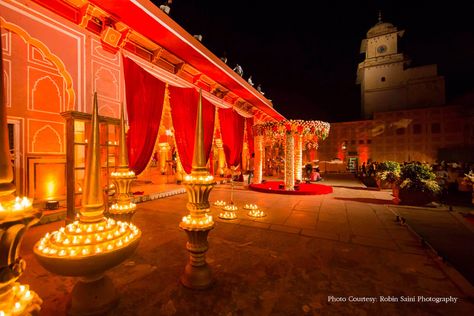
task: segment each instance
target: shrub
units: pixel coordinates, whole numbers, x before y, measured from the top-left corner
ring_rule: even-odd
[[[440,188],[435,180],[436,176],[432,171],[431,167],[427,165],[418,163],[409,163],[402,166],[400,172],[400,176],[399,183],[400,189],[404,189],[415,192],[425,192],[429,193],[436,194],[440,192]]]
[[[394,183],[395,182],[399,179],[400,175],[400,166],[398,162],[390,161],[386,161],[378,164],[377,168],[376,177],[384,181],[386,181],[390,183]]]

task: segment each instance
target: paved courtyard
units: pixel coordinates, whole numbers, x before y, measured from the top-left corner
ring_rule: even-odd
[[[120,304],[110,315],[390,315],[446,315],[473,314],[474,310],[471,287],[425,249],[409,230],[395,222],[395,216],[389,208],[390,196],[382,192],[370,191],[351,179],[342,178],[324,182],[335,186],[333,194],[317,196],[270,195],[241,189],[234,190],[234,201],[240,207],[247,203],[257,203],[269,216],[256,220],[251,220],[243,209],[238,211],[239,219],[232,221],[217,221],[215,229],[210,234],[207,258],[215,277],[214,287],[204,291],[193,291],[183,288],[178,281],[188,257],[185,247],[186,235],[177,227],[181,217],[186,214],[186,195],[182,194],[140,204],[133,221],[144,233],[137,252],[121,265],[108,272],[121,294]],[[52,223],[32,228],[26,235],[21,252],[28,264],[21,281],[29,284],[43,299],[43,315],[59,315],[64,313],[67,296],[76,280],[50,274],[37,263],[32,253],[33,244],[46,232],[58,228],[62,223]],[[230,199],[229,185],[222,185],[212,190],[211,201]],[[415,302],[435,297],[456,298],[456,303]],[[348,302],[355,299],[376,300],[373,302]],[[402,302],[403,297],[413,297],[414,302]],[[216,219],[220,210],[212,207],[212,213]],[[387,298],[388,302],[381,302],[381,296]]]

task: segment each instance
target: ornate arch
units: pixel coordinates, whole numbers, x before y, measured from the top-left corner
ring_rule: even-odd
[[[67,95],[66,109],[74,109],[75,102],[76,96],[73,87],[72,75],[67,71],[65,66],[61,59],[57,55],[53,54],[50,50],[44,43],[37,39],[32,37],[28,32],[19,26],[15,24],[8,22],[2,17],[0,17],[0,26],[11,32],[15,33],[21,37],[25,42],[30,44],[34,46],[42,52],[46,59],[50,60],[57,68],[58,72],[64,80],[66,84],[66,97]]]
[[[50,83],[56,89],[58,105],[59,107],[59,113],[60,111],[61,113],[63,104],[62,103],[60,90],[56,83],[52,80],[50,76],[43,76],[35,81],[32,91],[32,96],[33,108],[35,108],[35,103],[36,99],[35,99],[37,91],[38,91],[38,87],[42,82],[46,83]]]
[[[57,139],[57,144],[59,147],[59,151],[58,149],[57,153],[63,153],[63,146],[62,142],[61,137],[57,131],[50,125],[46,124],[35,132],[32,142],[32,152],[36,152],[36,148],[35,148],[38,136],[43,133],[48,132],[52,132],[51,135],[55,135]],[[55,140],[51,139],[50,139],[49,143],[51,143]]]

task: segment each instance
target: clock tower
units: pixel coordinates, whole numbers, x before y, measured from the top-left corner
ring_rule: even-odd
[[[437,65],[431,65],[409,68],[410,60],[398,49],[399,39],[404,35],[404,30],[399,30],[393,24],[382,21],[381,13],[379,12],[378,22],[368,31],[366,39],[362,40],[360,53],[365,53],[365,59],[358,65],[357,82],[361,87],[361,111],[362,117],[367,119],[372,118],[374,112],[379,112],[440,105],[444,104],[444,78],[437,75]]]

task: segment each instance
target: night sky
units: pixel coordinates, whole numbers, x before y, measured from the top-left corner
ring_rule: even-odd
[[[317,119],[335,122],[359,119],[360,107],[360,86],[355,84],[357,65],[364,58],[359,54],[360,44],[366,33],[377,21],[378,9],[382,10],[383,19],[406,31],[401,44],[403,51],[414,60],[412,66],[434,63],[438,63],[438,73],[446,78],[447,102],[474,90],[474,1],[422,1],[412,0],[390,1],[286,1],[285,5],[275,1],[173,0],[170,17],[190,33],[203,35],[202,44],[219,57],[225,55],[231,68],[237,63],[243,67],[245,80],[251,75],[255,84],[261,83],[265,96],[272,100],[275,108],[287,118]]]

